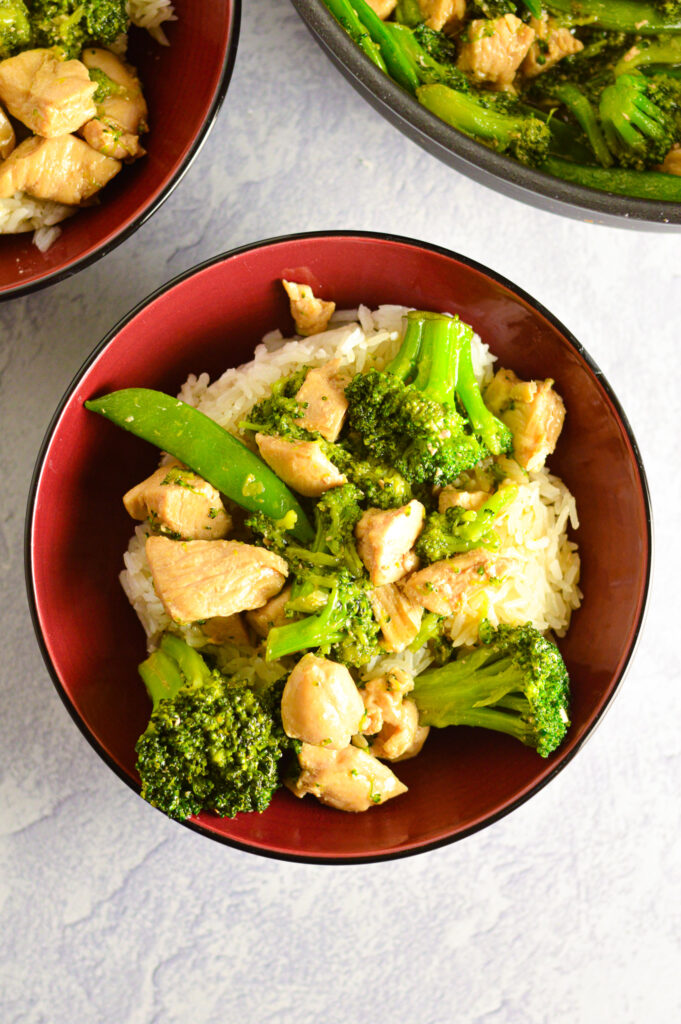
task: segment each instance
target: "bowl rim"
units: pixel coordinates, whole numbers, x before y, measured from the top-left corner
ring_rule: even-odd
[[[647,230],[672,230],[681,226],[681,203],[629,197],[590,188],[562,180],[537,169],[525,166],[461,133],[428,110],[366,57],[320,0],[291,0],[292,5],[320,45],[346,78],[378,111],[410,138],[437,157],[475,181],[524,203],[561,215],[588,221],[588,214],[597,214],[603,219],[590,222]]]
[[[89,253],[70,262],[60,269],[48,272],[33,281],[8,287],[0,291],[0,302],[29,294],[73,276],[106,256],[126,240],[153,216],[180,183],[193,164],[204,144],[216,120],[230,84],[235,63],[240,35],[242,0],[230,0],[231,16],[225,60],[215,94],[205,118],[186,155],[174,174],[151,202],[142,209],[127,226],[115,234],[108,242]]]
[[[24,527],[24,566],[27,597],[32,624],[45,666],[60,697],[71,717],[92,748],[116,775],[139,796],[141,787],[116,763],[91,732],[68,697],[50,657],[43,636],[37,606],[33,568],[32,541],[35,505],[49,447],[64,410],[88,370],[123,328],[159,298],[190,278],[217,264],[226,262],[243,254],[290,242],[332,238],[366,239],[406,245],[444,256],[481,273],[512,292],[551,323],[585,362],[605,392],[619,417],[631,448],[639,479],[645,512],[647,553],[641,603],[627,656],[614,680],[610,694],[588,729],[569,753],[565,754],[547,775],[501,810],[458,833],[385,853],[344,857],[297,854],[257,845],[219,834],[190,819],[177,822],[188,829],[237,850],[273,859],[297,863],[347,865],[375,863],[413,856],[453,844],[491,825],[512,812],[541,790],[571,761],[600,723],[618,693],[636,650],[646,616],[653,564],[653,529],[649,487],[640,451],[627,416],[606,377],[576,337],[542,304],[502,275],[469,258],[438,245],[391,233],[345,230],[320,230],[277,236],[253,243],[248,243],[210,258],[182,272],[143,299],[121,318],[88,355],[70,382],[48,424],[36,460],[29,489]]]

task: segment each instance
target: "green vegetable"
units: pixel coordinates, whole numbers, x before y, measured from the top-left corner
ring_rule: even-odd
[[[494,630],[488,627],[481,631],[482,645],[463,653],[440,668],[429,670],[417,677],[410,697],[417,704],[421,724],[439,727],[461,725],[476,726],[505,733],[536,749],[545,758],[559,747],[569,726],[569,682],[568,673],[558,648],[529,624],[523,626],[501,626]]]
[[[639,0],[544,0],[544,6],[551,12],[561,15],[564,23],[575,25],[593,25],[610,31],[644,35],[656,35],[666,33],[681,33],[681,10],[675,10],[668,14],[659,6]]]
[[[603,134],[596,111],[588,98],[579,86],[570,81],[563,81],[556,84],[550,94],[563,104],[566,108],[575,118],[586,135],[595,157],[604,168],[613,165],[613,159]]]
[[[427,519],[415,547],[416,554],[426,563],[433,563],[476,548],[494,550],[499,547],[499,538],[493,528],[494,520],[505,511],[517,496],[518,490],[517,485],[507,485],[502,487],[483,504],[477,511],[469,510],[456,506],[446,509],[444,513],[434,512]]]
[[[304,543],[313,537],[313,532],[302,508],[293,494],[265,464],[241,442],[204,414],[183,402],[157,391],[132,387],[84,403],[86,408],[103,416],[128,431],[173,455],[237,504],[250,511],[261,511],[277,521],[292,511],[296,514],[296,522],[291,532]]]
[[[550,157],[542,169],[548,173],[567,181],[602,191],[656,201],[681,202],[681,177],[670,174],[652,171],[637,171],[620,168],[607,168],[579,165],[572,162]]]
[[[628,74],[637,71],[662,71],[668,74],[673,74],[681,68],[681,39],[677,37],[669,37],[664,39],[652,40],[648,39],[637,41],[636,45],[627,49],[627,51],[614,66],[614,75]]]
[[[160,646],[139,668],[153,703],[149,725],[136,744],[137,768],[141,778],[143,798],[171,817],[183,819],[209,809],[221,816],[232,817],[238,813],[265,810],[280,782],[281,761],[290,744],[283,732],[277,709],[280,684],[276,684],[277,696],[259,696],[245,686],[233,683],[216,671],[212,672],[202,657],[179,638],[165,633]]]
[[[89,78],[97,84],[97,91],[93,94],[93,99],[96,104],[102,104],[108,97],[121,94],[126,91],[122,87],[111,79],[105,72],[98,68],[94,67],[88,69]]]
[[[372,39],[369,33],[358,17],[357,13],[349,0],[323,0],[326,6],[339,23],[370,60],[382,70],[387,73],[387,69],[378,45]]]
[[[78,58],[86,45],[113,43],[118,36],[127,31],[129,23],[126,0],[31,0],[30,13],[35,45],[41,47],[57,46],[63,49],[68,57]]]
[[[456,129],[499,152],[506,152],[521,162],[532,166],[541,164],[548,152],[551,141],[551,132],[545,123],[538,117],[529,114],[516,103],[514,110],[513,100],[498,93],[465,93],[440,84],[422,86],[417,91],[417,98],[422,105]]]
[[[600,115],[606,140],[610,149],[622,166],[643,170],[661,163],[675,141],[681,137],[681,82],[675,79],[666,79],[661,76],[649,78],[641,74],[622,74],[603,91],[600,102]]]
[[[409,91],[413,93],[419,85],[419,80],[410,61],[406,58],[393,36],[383,22],[365,0],[349,0],[352,6],[374,42],[378,45],[388,73],[395,81]]]
[[[0,59],[5,59],[32,45],[32,30],[29,18],[29,12],[23,0],[0,0]]]
[[[473,374],[470,351],[473,330],[458,318],[413,310],[408,315],[405,336],[398,354],[383,372],[373,370],[355,376],[346,390],[351,428],[360,435],[365,446],[378,458],[390,462],[412,484],[447,484],[492,452],[497,454],[512,449],[512,438],[509,430],[486,409]]]

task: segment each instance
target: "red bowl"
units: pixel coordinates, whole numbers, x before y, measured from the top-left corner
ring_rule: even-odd
[[[26,554],[29,597],[38,640],[55,685],[77,724],[104,760],[137,792],[134,746],[148,719],[149,704],[136,670],[146,651],[143,631],[116,581],[132,527],[120,501],[123,493],[157,465],[152,447],[84,410],[83,400],[116,388],[142,385],[175,393],[190,372],[216,374],[249,358],[262,334],[275,327],[292,331],[280,277],[307,278],[322,295],[345,307],[393,303],[457,313],[473,325],[505,364],[524,377],[553,377],[569,411],[553,466],[578,498],[584,600],[561,647],[571,675],[573,691],[572,725],[563,748],[546,761],[510,738],[465,728],[433,732],[421,756],[398,767],[409,794],[353,818],[281,790],[265,814],[242,815],[231,821],[205,813],[187,824],[205,835],[262,855],[319,862],[357,862],[411,854],[459,839],[502,816],[537,792],[571,759],[602,716],[620,684],[640,630],[648,588],[651,558],[650,511],[644,472],[631,430],[613,392],[580,343],[534,299],[478,264],[444,250],[407,239],[339,232],[276,239],[220,256],[177,278],[135,309],[97,347],[70,386],[47,433],[36,465],[27,514]]]
[[[129,58],[139,71],[149,108],[150,131],[145,158],[124,169],[102,193],[100,204],[83,210],[61,225],[62,233],[45,254],[32,244],[32,232],[0,237],[0,299],[17,296],[66,278],[113,250],[151,216],[174,189],[200,149],[224,99],[235,61],[240,19],[241,0],[213,0],[206,4],[182,0],[174,0],[177,21],[164,24],[170,46],[159,46],[148,33],[136,28],[130,34]]]

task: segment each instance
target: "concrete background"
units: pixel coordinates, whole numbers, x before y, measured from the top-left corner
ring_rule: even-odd
[[[678,324],[681,237],[596,227],[536,211],[469,182],[422,152],[370,109],[328,62],[287,2],[247,0],[233,84],[211,137],[180,187],[151,221],[107,258],[64,283],[0,306],[0,444],[3,487],[0,553],[4,645],[0,723],[0,1018],[3,1024],[204,1024],[341,1024],[364,1019],[376,1024],[668,1024],[681,1018],[679,785],[681,753],[678,631],[679,389]],[[35,644],[24,595],[22,533],[28,485],[40,440],[63,390],[88,353],[118,318],[157,286],[207,257],[247,242],[289,232],[338,228],[396,232],[450,247],[493,268],[536,296],[578,336],[608,377],[630,418],[646,463],[655,514],[657,561],[644,634],[621,694],[594,736],[567,770],[514,814],[455,846],[395,863],[339,868],[278,863],[227,849],[161,818],[113,775],[79,734],[55,692]]]

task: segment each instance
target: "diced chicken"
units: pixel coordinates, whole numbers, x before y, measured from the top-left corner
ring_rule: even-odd
[[[565,57],[577,53],[583,49],[583,43],[572,34],[569,28],[560,26],[555,19],[543,15],[541,19],[534,17],[530,18],[530,25],[535,33],[535,40],[532,44],[522,64],[521,70],[526,77],[532,78],[548,70]]]
[[[454,613],[460,606],[463,598],[485,585],[492,579],[503,576],[511,566],[510,560],[499,557],[483,549],[475,549],[460,555],[434,563],[410,576],[403,588],[407,597],[437,615],[448,616]]]
[[[288,572],[287,564],[281,557],[263,548],[238,542],[222,540],[208,541],[174,541],[166,537],[152,536],[146,541],[146,552],[152,574],[155,589],[167,612],[174,621],[184,623],[201,621],[215,617],[228,617],[238,612],[260,607],[281,590]]]
[[[348,406],[344,388],[347,381],[339,375],[340,359],[335,359],[320,367],[312,369],[308,372],[302,385],[296,395],[296,400],[301,404],[306,406],[303,415],[294,422],[306,429],[320,434],[328,441],[332,442],[336,440],[342,428]]]
[[[105,76],[104,84],[108,93],[101,101],[96,99],[96,116],[82,127],[81,133],[87,142],[98,151],[121,160],[130,161],[145,154],[138,137],[148,129],[147,122],[148,110],[136,70],[108,50],[97,48],[86,48],[81,55],[81,60],[88,69],[95,69]]]
[[[457,65],[461,70],[470,72],[478,82],[488,82],[503,88],[511,84],[535,37],[534,30],[511,13],[495,19],[479,19],[471,21],[467,27],[466,40],[460,47]]]
[[[294,617],[286,615],[285,611],[286,605],[290,599],[292,587],[287,586],[277,595],[260,608],[247,613],[246,618],[249,625],[257,635],[263,638],[267,638],[270,629],[292,622]]]
[[[322,802],[337,809],[349,812],[361,812],[380,804],[407,791],[406,787],[385,764],[356,746],[348,746],[340,751],[303,743],[299,755],[301,771],[297,779],[286,783],[294,794],[301,798],[310,792]]]
[[[240,647],[250,646],[248,635],[241,616],[237,613],[226,617],[214,617],[207,620],[201,627],[202,631],[211,642],[218,645],[227,644],[234,644]]]
[[[397,6],[397,0],[367,0],[368,4],[381,19],[384,20],[390,16]]]
[[[355,528],[358,552],[369,573],[371,581],[376,588],[400,580],[413,566],[413,559],[405,561],[422,529],[425,515],[424,505],[413,499],[409,504],[393,510],[370,509],[364,513]]]
[[[16,136],[13,125],[4,110],[0,106],[0,158],[6,159],[14,149],[16,144]]]
[[[0,198],[8,198],[18,191],[25,192],[37,198],[50,200],[69,205],[78,205],[91,197],[102,188],[120,171],[122,164],[118,161],[98,153],[82,140],[68,134],[55,138],[48,139],[32,136],[23,141],[0,166]]]
[[[270,435],[256,434],[256,442],[264,460],[282,481],[302,495],[309,497],[319,497],[329,490],[347,483],[347,478],[325,455],[318,442],[292,441]]]
[[[96,114],[93,96],[97,86],[90,78],[86,66],[79,60],[60,61],[50,49],[33,49],[0,62],[0,97],[10,114],[22,122],[33,132],[46,138],[52,138],[74,132]]]
[[[306,654],[296,665],[289,676],[282,695],[281,706],[282,723],[285,732],[289,737],[334,750],[341,750],[350,743],[352,736],[359,732],[364,714],[364,704],[354,681],[347,668],[328,659]]]
[[[159,532],[172,534],[184,539],[220,539],[229,532],[232,522],[224,507],[219,493],[212,485],[190,470],[183,467],[176,460],[171,464],[162,466],[148,478],[124,494],[123,503],[131,517],[138,520],[149,519],[153,528]]]
[[[429,728],[420,726],[417,705],[406,696],[414,687],[413,679],[401,669],[393,669],[383,676],[369,680],[361,692],[366,711],[367,719],[362,731],[365,735],[372,736],[371,753],[376,757],[392,761],[403,760],[418,755],[429,733]]]
[[[418,0],[420,9],[427,26],[432,29],[449,31],[456,28],[463,21],[466,11],[466,0]]]
[[[447,509],[453,507],[459,507],[465,510],[476,511],[488,500],[489,494],[485,491],[481,490],[469,491],[457,489],[454,485],[446,485],[440,492],[438,498],[438,512],[443,513]]]
[[[553,380],[522,382],[512,371],[501,368],[495,375],[485,390],[484,399],[486,404],[509,428],[513,435],[514,457],[523,468],[529,471],[540,469],[549,455],[554,451],[565,417],[565,407],[561,397],[553,389]]]
[[[419,630],[423,613],[423,607],[413,602],[394,584],[387,584],[369,591],[369,597],[375,618],[380,626],[383,638],[382,646],[389,652],[394,653],[404,650],[416,636]]]
[[[329,321],[335,309],[335,303],[316,298],[310,286],[282,280],[283,285],[289,297],[291,314],[294,320],[297,333],[302,336],[308,336],[323,332],[327,327]]]
[[[661,165],[657,166],[657,170],[667,174],[681,175],[681,146],[677,142],[666,155]]]

